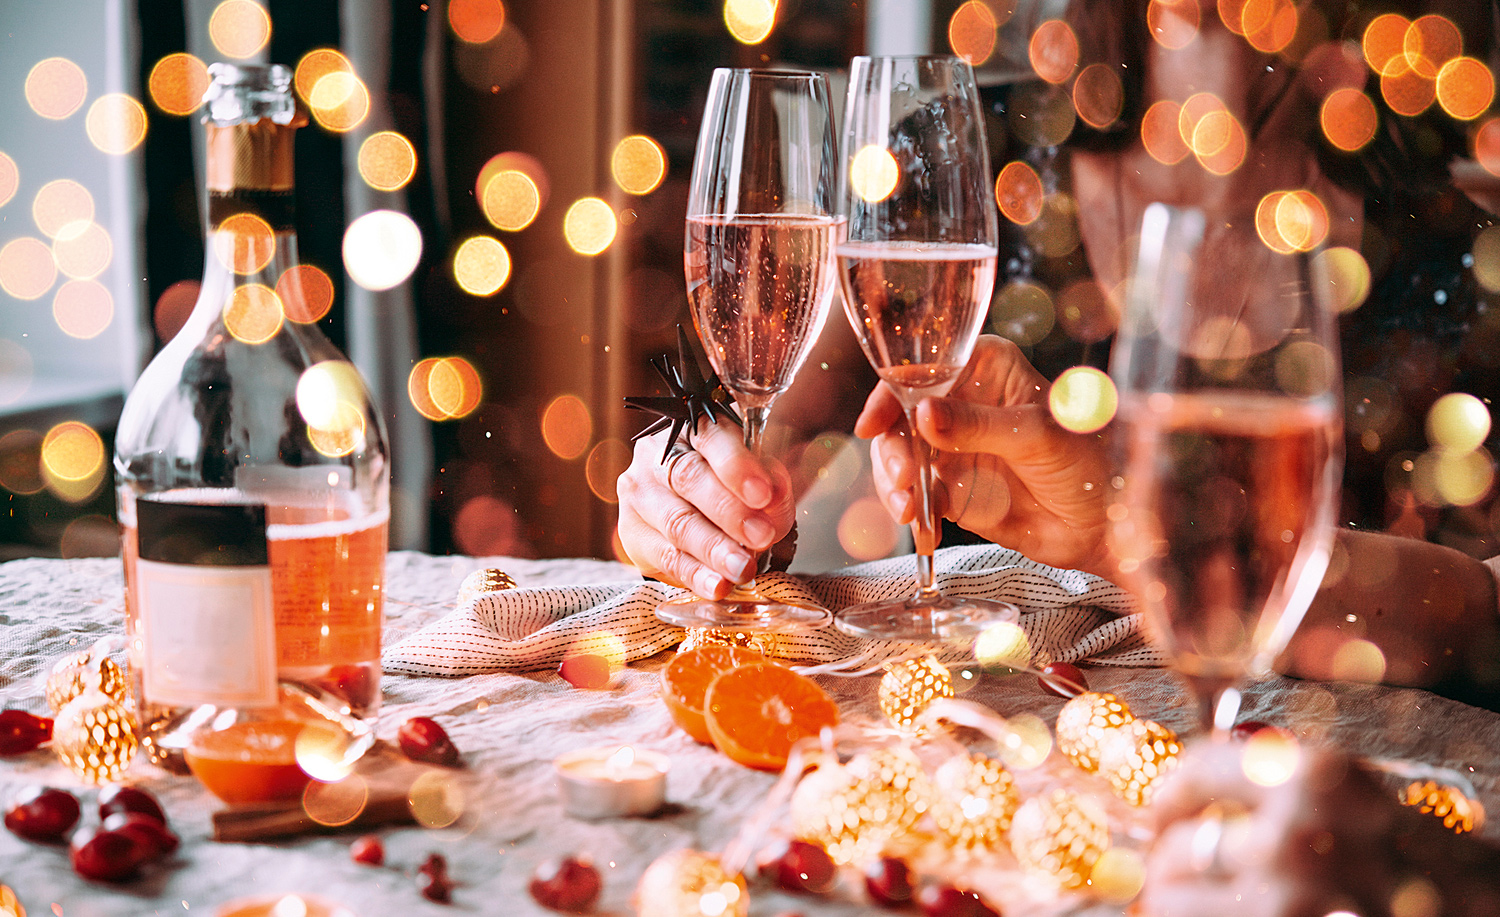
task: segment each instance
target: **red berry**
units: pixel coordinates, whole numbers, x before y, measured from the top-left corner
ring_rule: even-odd
[[[566,656],[557,670],[560,676],[576,688],[595,690],[607,689],[611,682],[611,669],[608,659],[602,655],[585,653]]]
[[[1038,680],[1043,689],[1059,697],[1071,698],[1088,690],[1087,682],[1081,670],[1076,666],[1063,662],[1053,662],[1043,667]]]
[[[124,834],[139,844],[147,859],[153,859],[173,853],[178,847],[180,842],[177,836],[160,821],[138,812],[117,812],[105,818],[101,825],[103,831]]]
[[[977,893],[943,884],[926,884],[916,892],[915,898],[917,905],[924,917],[1000,917],[999,912],[985,903]]]
[[[598,899],[602,889],[602,881],[596,868],[586,861],[573,857],[548,861],[538,866],[531,878],[528,888],[531,897],[539,904],[553,910],[571,913],[583,913],[591,910]]]
[[[1261,730],[1269,727],[1269,724],[1259,721],[1250,720],[1237,723],[1231,728],[1231,736],[1234,740],[1241,741],[1247,740]]]
[[[772,852],[771,857],[762,861],[761,874],[780,887],[789,891],[822,894],[832,888],[836,877],[836,867],[830,856],[821,845],[798,839],[783,841]]]
[[[441,854],[431,853],[418,868],[417,881],[418,890],[425,898],[440,903],[451,903],[453,884],[447,872],[446,860]]]
[[[367,709],[376,702],[378,691],[378,682],[372,665],[362,664],[343,664],[333,666],[321,677],[317,679],[317,684],[347,701],[349,705],[357,710]]]
[[[413,717],[402,724],[398,731],[398,742],[403,753],[410,759],[417,762],[437,764],[450,767],[459,765],[459,752],[441,725],[429,717]]]
[[[148,792],[134,787],[115,784],[104,787],[98,794],[98,811],[101,821],[116,813],[136,813],[153,819],[165,826],[168,820],[158,801]]]
[[[353,861],[364,865],[375,866],[383,865],[385,858],[385,850],[382,839],[377,835],[363,835],[350,844],[350,856]]]
[[[61,842],[77,823],[81,813],[79,802],[72,794],[60,789],[39,786],[25,789],[15,798],[5,814],[4,821],[7,828],[20,837],[39,842]]]
[[[888,907],[902,907],[911,901],[913,894],[913,872],[903,859],[886,856],[875,860],[866,867],[865,874],[866,889],[871,899],[881,905]]]
[[[89,827],[75,833],[70,844],[70,860],[74,871],[85,878],[106,881],[117,881],[133,875],[142,863],[151,858],[148,850],[132,837],[124,833]]]
[[[53,723],[52,719],[36,716],[20,709],[7,709],[0,712],[0,756],[14,756],[34,750],[51,739]]]

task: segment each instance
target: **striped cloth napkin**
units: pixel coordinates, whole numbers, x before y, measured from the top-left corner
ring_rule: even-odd
[[[686,595],[685,590],[650,580],[592,585],[538,587],[479,593],[463,599],[454,611],[384,650],[383,669],[392,674],[455,676],[556,667],[582,641],[598,641],[602,633],[632,661],[650,656],[684,640],[685,631],[657,619],[654,609],[663,602]],[[1144,637],[1132,598],[1122,589],[1094,575],[1037,564],[1014,551],[996,545],[966,545],[940,549],[935,556],[936,583],[946,593],[1015,603],[1034,667],[1053,661],[1143,666],[1163,665],[1163,656]],[[814,576],[771,574],[756,578],[759,588],[771,598],[818,605],[834,612],[864,602],[903,597],[913,592],[914,562],[910,555],[861,564]],[[870,667],[914,653],[910,644],[863,640],[830,627],[809,633],[776,636],[767,644],[775,655],[825,672]],[[972,658],[972,647],[945,647],[935,650],[939,659],[952,665]]]

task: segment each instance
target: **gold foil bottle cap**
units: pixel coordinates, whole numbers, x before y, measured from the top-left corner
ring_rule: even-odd
[[[291,90],[292,72],[283,65],[251,65],[216,62],[208,67],[212,81],[204,96],[204,121],[207,126],[207,186],[211,192],[226,192],[242,189],[290,191],[294,186],[293,130],[307,121],[298,108]]]

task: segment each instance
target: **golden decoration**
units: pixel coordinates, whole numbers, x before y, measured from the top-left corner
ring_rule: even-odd
[[[61,761],[83,779],[98,784],[116,781],[128,768],[138,748],[137,727],[133,715],[126,706],[103,692],[96,679],[84,692],[64,705],[55,718],[53,729],[52,747]]]
[[[931,655],[919,659],[910,659],[888,665],[878,687],[878,697],[880,709],[890,722],[899,729],[917,735],[924,735],[932,730],[925,724],[918,725],[917,720],[932,700],[956,696],[949,669]]]
[[[1127,705],[1113,694],[1097,692],[1084,692],[1069,700],[1059,712],[1055,726],[1057,748],[1080,768],[1088,772],[1097,771],[1099,764],[1100,745],[1109,730],[1123,725],[1135,719]]]
[[[1107,779],[1116,795],[1135,806],[1149,805],[1157,779],[1177,767],[1182,745],[1173,731],[1151,720],[1136,719],[1107,732],[1099,746],[1098,773]]]
[[[1003,845],[1020,800],[1013,777],[1000,761],[979,754],[963,753],[952,757],[939,766],[932,779],[933,789],[929,811],[939,836],[950,847],[969,852],[979,849],[997,849]]]
[[[515,580],[507,573],[497,568],[485,568],[470,573],[462,582],[459,588],[457,600],[458,605],[462,606],[472,601],[480,595],[487,593],[503,591],[518,588]]]
[[[0,884],[0,917],[26,917],[26,912],[13,890],[8,886]]]
[[[930,782],[913,752],[903,748],[890,748],[856,756],[844,765],[825,765],[802,779],[792,796],[793,832],[798,838],[822,845],[836,863],[841,865],[863,861],[879,854],[890,845],[909,836],[928,809],[932,793]]]
[[[1011,850],[1024,868],[1053,878],[1064,888],[1079,888],[1089,882],[1095,862],[1111,843],[1107,818],[1102,808],[1094,799],[1059,787],[1046,794],[1028,799],[1017,810],[1010,827]]]
[[[684,848],[665,854],[653,861],[640,878],[634,898],[635,913],[657,917],[745,917],[749,910],[749,894],[743,878],[726,872],[715,857],[699,851]]]
[[[1441,784],[1430,780],[1411,782],[1398,797],[1403,805],[1414,807],[1424,814],[1431,814],[1441,819],[1444,826],[1458,834],[1471,832],[1483,825],[1484,814],[1482,806],[1455,787]]]
[[[703,645],[716,644],[740,647],[754,650],[768,656],[775,656],[780,644],[776,634],[767,632],[733,631],[702,627],[686,628],[685,637],[678,647],[678,652],[685,652]]]
[[[45,694],[49,707],[55,715],[63,706],[82,693],[93,679],[98,679],[104,693],[122,704],[126,702],[128,691],[128,682],[122,669],[113,659],[101,653],[96,662],[93,649],[67,655],[55,663],[46,680]]]

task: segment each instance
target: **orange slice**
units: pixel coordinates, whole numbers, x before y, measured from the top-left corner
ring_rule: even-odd
[[[714,679],[723,672],[744,664],[765,662],[765,657],[755,650],[723,644],[707,644],[678,653],[664,669],[662,675],[662,693],[672,719],[691,736],[700,743],[712,745],[713,741],[706,725],[704,712],[706,692]]]
[[[780,770],[785,767],[792,744],[803,738],[816,736],[822,728],[837,725],[839,707],[812,679],[781,666],[767,663],[741,665],[721,674],[711,684],[706,695],[705,718],[709,733],[718,749],[739,764],[765,770]]]
[[[297,799],[311,778],[298,765],[295,754],[296,737],[305,724],[292,720],[242,721],[222,730],[197,734],[190,741],[184,753],[190,772],[211,792],[230,805]]]

